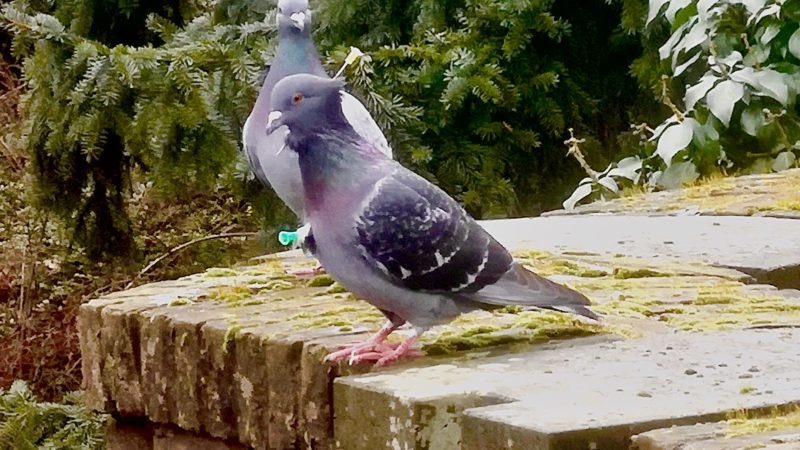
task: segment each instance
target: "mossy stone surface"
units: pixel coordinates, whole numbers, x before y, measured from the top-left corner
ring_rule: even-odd
[[[800,448],[800,409],[795,406],[786,408],[774,408],[752,413],[736,412],[731,418],[717,422],[653,430],[633,437],[638,450],[671,450],[694,449],[714,450],[745,449],[789,450]]]
[[[714,216],[762,216],[788,218],[800,218],[800,169],[791,169],[779,173],[722,178],[718,178],[702,181],[693,186],[677,190],[630,195],[607,201],[601,201],[579,206],[570,212],[562,210],[546,213],[545,216],[594,214],[598,213],[622,215],[638,214],[657,215],[683,214],[687,213]]]
[[[501,404],[514,395],[486,390],[487,380],[502,379],[507,368],[530,356],[561,348],[555,357],[569,367],[572,353],[591,346],[596,367],[575,369],[589,372],[605,367],[609,347],[651,338],[705,338],[705,333],[744,332],[751,328],[800,326],[800,297],[797,292],[756,284],[757,277],[728,264],[674,250],[684,244],[660,239],[641,250],[648,237],[627,239],[597,244],[587,231],[603,237],[596,226],[551,238],[533,236],[542,219],[489,222],[486,227],[513,250],[518,260],[538,273],[583,292],[605,319],[598,324],[553,312],[528,311],[515,307],[469,313],[426,333],[419,344],[430,355],[411,363],[411,370],[444,365],[458,373],[461,367],[485,365],[483,373],[457,385],[461,391],[432,384],[431,398],[415,397],[407,409],[403,398],[386,391],[376,397],[363,396],[374,388],[372,377],[347,388],[348,402],[332,404],[334,379],[340,375],[355,375],[371,370],[367,365],[353,367],[322,362],[325,354],[341,345],[363,339],[385,320],[375,308],[355,298],[325,274],[308,279],[291,276],[290,269],[313,266],[315,262],[294,252],[264,258],[239,266],[215,269],[173,281],[150,284],[90,301],[80,310],[80,331],[87,402],[94,408],[125,416],[142,416],[193,431],[202,430],[215,437],[234,440],[257,449],[298,447],[331,448],[334,444],[333,427],[359,427],[368,436],[367,424],[377,423],[381,431],[379,446],[406,445],[410,448],[449,448],[462,437],[462,427],[469,422],[469,431],[493,429],[493,439],[505,436],[504,444],[520,442],[515,428],[489,427],[489,421],[470,416],[472,408]],[[751,379],[736,380],[735,398],[748,401],[761,399],[767,389]],[[372,418],[353,423],[334,421],[333,410],[351,413],[358,408],[374,408]],[[635,393],[638,399],[658,398],[660,394],[641,387]],[[382,423],[381,412],[406,415]],[[756,247],[744,245],[739,248],[742,259]],[[561,442],[547,437],[531,438],[527,442]],[[400,340],[411,332],[402,328],[391,339]],[[344,448],[371,448],[351,441]],[[552,389],[546,383],[523,390]],[[397,443],[386,437],[397,432]],[[564,228],[562,222],[544,228]],[[744,387],[753,388],[746,395],[739,392]],[[509,225],[522,232],[506,232]],[[673,252],[658,253],[673,246]],[[624,433],[613,438],[628,439]],[[492,358],[506,358],[497,364]]]

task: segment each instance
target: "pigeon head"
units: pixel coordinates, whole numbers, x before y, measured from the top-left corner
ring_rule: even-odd
[[[309,74],[297,74],[286,77],[277,83],[273,89],[271,96],[271,112],[268,119],[267,134],[270,134],[279,127],[284,125],[288,127],[293,134],[312,129],[322,125],[332,126],[338,124],[346,124],[341,105],[341,95],[340,90],[345,84],[342,80],[325,78]]]
[[[279,0],[277,6],[277,25],[280,31],[285,32],[306,32],[310,29],[311,21],[311,13],[310,15],[308,0]]]

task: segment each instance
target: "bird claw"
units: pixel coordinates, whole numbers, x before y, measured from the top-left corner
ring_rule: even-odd
[[[325,269],[321,265],[317,264],[314,268],[306,268],[292,269],[288,270],[289,274],[294,276],[301,277],[314,276],[325,272]]]
[[[402,357],[408,357],[412,358],[424,356],[426,354],[420,350],[406,347],[401,343],[384,343],[376,344],[369,342],[363,342],[342,347],[340,350],[333,352],[326,356],[325,361],[329,362],[345,360],[346,359],[349,365],[353,365],[365,362],[374,362],[377,367],[385,365],[396,361]]]

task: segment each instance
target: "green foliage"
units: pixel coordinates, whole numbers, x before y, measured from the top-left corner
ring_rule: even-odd
[[[194,194],[225,186],[242,191],[242,164],[237,171],[241,125],[249,111],[264,59],[272,44],[273,26],[263,20],[266,10],[256,8],[256,2],[146,2],[73,0],[56,4],[18,0],[4,6],[3,19],[15,35],[14,50],[24,61],[24,77],[29,89],[23,101],[27,151],[32,159],[38,205],[56,213],[66,226],[69,238],[91,258],[106,254],[128,254],[136,248],[128,207],[132,185],[138,179],[152,181],[155,189],[164,195],[186,201]],[[269,204],[270,209],[281,210],[274,196]]]
[[[669,7],[660,13],[661,5],[655,5],[649,15],[654,18],[658,15],[667,19],[674,30],[671,37],[659,50],[660,58],[670,61],[670,74],[674,81],[688,86],[683,93],[683,108],[675,108],[674,114],[654,134],[653,139],[658,139],[656,152],[668,166],[675,160],[687,160],[705,172],[717,164],[741,167],[765,163],[759,158],[769,158],[769,166],[777,170],[793,165],[800,137],[800,124],[795,107],[800,71],[800,1],[759,1],[708,1],[692,2],[681,8]],[[683,159],[678,152],[685,152]]]
[[[702,176],[716,172],[741,171],[756,173],[784,170],[795,165],[800,147],[800,121],[796,101],[800,80],[800,0],[650,0],[644,27],[645,53],[631,67],[641,83],[652,88],[672,114],[653,129],[643,126],[639,128],[641,161],[638,182],[662,188],[677,188]],[[586,193],[586,188],[579,188],[578,196]]]
[[[591,137],[592,157],[602,162],[615,153],[613,135],[628,127],[627,111],[639,95],[626,67],[640,51],[637,40],[618,27],[622,6],[598,1],[587,2],[577,9],[568,1],[443,1],[420,0],[412,2],[358,0],[357,2],[323,2],[318,15],[322,47],[333,48],[331,66],[340,63],[345,54],[342,46],[355,45],[371,55],[354,66],[347,76],[388,130],[397,155],[461,200],[472,214],[481,217],[537,211],[562,195],[565,182],[577,176],[577,168],[565,157],[560,145],[570,124]]]
[[[26,384],[21,381],[15,381],[9,390],[0,390],[0,449],[16,450],[41,449],[55,450],[96,449],[100,450],[105,448],[105,429],[108,416],[92,413],[80,404],[80,398],[74,395],[66,396],[63,403],[52,403],[38,402]]]

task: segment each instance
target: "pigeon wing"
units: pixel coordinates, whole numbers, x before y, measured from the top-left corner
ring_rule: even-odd
[[[591,303],[582,294],[539,276],[514,262],[508,251],[492,237],[451,198],[437,187],[415,174],[399,167],[395,172],[379,181],[363,204],[363,208],[356,221],[359,245],[365,260],[385,275],[394,284],[416,291],[438,293],[458,299],[490,305],[517,305],[571,312],[595,319],[596,315],[586,307]]]
[[[388,157],[392,159],[392,151],[382,131],[366,108],[357,98],[342,90],[342,110],[347,120],[353,128],[355,132],[365,140],[383,153]]]
[[[395,284],[412,290],[445,293],[475,292],[496,281],[509,270],[513,260],[508,252],[477,224],[452,198],[435,186],[417,175],[399,167],[390,175],[383,178],[376,184],[356,220],[358,243],[366,260],[378,269]]]

